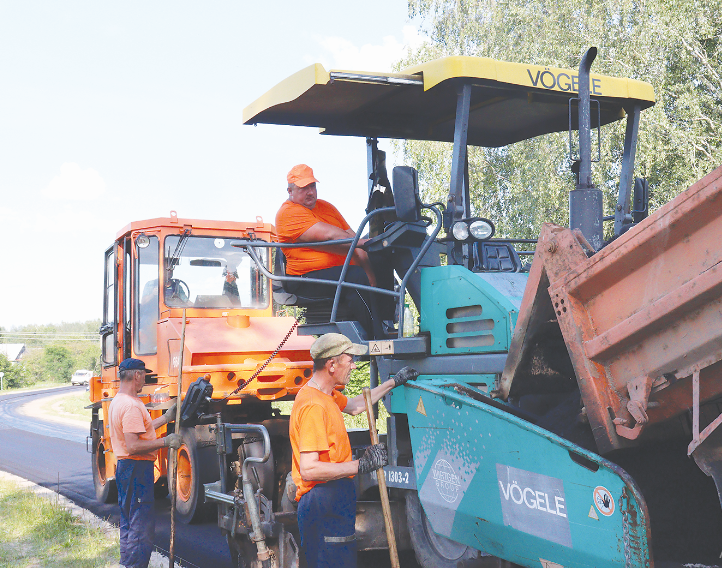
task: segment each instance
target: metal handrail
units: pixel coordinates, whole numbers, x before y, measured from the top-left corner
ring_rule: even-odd
[[[404,311],[405,290],[408,280],[418,266],[421,260],[433,243],[442,226],[442,215],[438,208],[433,205],[423,206],[430,209],[437,215],[437,223],[432,235],[426,237],[421,250],[405,274],[400,286],[399,309],[398,338],[403,337]]]
[[[377,294],[392,296],[398,299],[399,314],[398,337],[403,337],[404,309],[403,311],[407,282],[435,240],[442,227],[442,216],[440,210],[433,204],[421,204],[422,208],[432,210],[436,216],[435,228],[431,235],[427,235],[420,251],[405,274],[403,278],[398,291],[388,290],[381,288],[348,282],[344,281],[347,271],[361,235],[366,225],[373,216],[387,212],[395,211],[394,207],[379,208],[367,214],[361,222],[355,236],[351,239],[339,239],[331,241],[321,241],[298,243],[279,243],[256,240],[240,240],[232,242],[231,246],[244,249],[254,262],[264,276],[280,282],[298,282],[313,283],[336,287],[330,321],[335,322],[342,286]],[[275,275],[270,272],[257,255],[254,248],[313,248],[317,246],[327,246],[337,244],[350,244],[338,281],[314,278]]]
[[[386,207],[382,208],[379,208],[368,213],[361,222],[350,246],[339,278],[339,283],[343,283],[356,247],[360,238],[360,236],[369,220],[374,216],[381,213],[395,211],[395,207]],[[330,322],[334,322],[336,317],[342,287],[340,284],[336,290],[330,318]]]
[[[351,288],[358,289],[385,295],[397,296],[398,292],[382,289],[360,284],[321,279],[296,276],[286,276],[276,275],[270,272],[260,260],[253,249],[256,245],[251,242],[246,243],[238,242],[232,245],[247,248],[247,252],[251,258],[256,264],[263,275],[274,280],[282,282],[298,282],[315,283],[323,285],[334,286],[342,285]],[[328,244],[328,242],[322,243],[319,244]]]

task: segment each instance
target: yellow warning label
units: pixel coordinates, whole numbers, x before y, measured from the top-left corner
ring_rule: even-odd
[[[590,510],[588,516],[588,517],[593,519],[595,520],[599,520],[599,518],[595,510],[594,505],[592,505],[590,506]]]
[[[421,396],[418,403],[418,404],[415,410],[425,416],[427,416],[423,402]]]

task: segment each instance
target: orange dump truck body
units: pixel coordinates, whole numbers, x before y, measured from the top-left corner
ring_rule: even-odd
[[[545,225],[539,239],[499,391],[500,397],[507,398],[544,374],[540,344],[560,332],[578,383],[586,412],[600,453],[633,446],[661,433],[670,420],[690,410],[693,424],[690,454],[705,443],[715,445],[713,432],[720,421],[716,405],[704,404],[722,395],[722,180],[720,167],[594,255],[580,233],[549,224]],[[712,450],[717,462],[722,454],[719,449]]]

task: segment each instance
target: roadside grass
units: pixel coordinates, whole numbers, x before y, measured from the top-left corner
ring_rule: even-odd
[[[86,390],[81,392],[75,393],[59,400],[59,409],[63,412],[79,419],[90,422],[92,416],[91,409],[84,408],[90,404],[89,394]]]
[[[91,410],[83,408],[90,404],[88,396],[88,391],[83,391],[55,397],[49,397],[42,401],[38,409],[44,416],[56,416],[89,423],[91,420]]]
[[[117,537],[108,536],[102,529],[91,527],[71,515],[67,509],[20,487],[12,482],[0,478],[0,567],[25,568],[55,567],[60,568],[105,568],[119,565],[119,547]]]

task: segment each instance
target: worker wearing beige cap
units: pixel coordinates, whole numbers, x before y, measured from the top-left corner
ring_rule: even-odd
[[[351,446],[341,412],[354,415],[366,409],[363,394],[349,399],[336,389],[348,385],[352,369],[356,368],[354,357],[367,354],[368,347],[353,343],[342,334],[330,333],[318,338],[311,347],[310,353],[314,363],[314,375],[299,392],[294,402],[290,420],[290,439],[293,451],[292,472],[298,504],[298,521],[302,547],[309,568],[332,567],[356,567],[355,526],[356,500],[355,486],[351,478],[358,473],[367,473],[388,464],[386,446],[382,444],[369,446],[359,460],[352,460]],[[419,375],[413,368],[405,367],[392,378],[371,390],[372,402],[377,402],[392,389]]]
[[[353,238],[355,234],[339,211],[332,204],[317,197],[316,179],[312,169],[303,163],[291,168],[287,176],[288,199],[282,204],[276,216],[275,225],[279,241],[283,243],[318,242]],[[349,245],[330,245],[312,248],[296,248],[282,249],[286,259],[286,274],[337,281],[349,249]],[[345,287],[341,298],[349,307],[356,320],[360,322],[369,337],[382,338],[382,327],[374,295]],[[345,278],[346,282],[376,286],[376,279],[367,254],[362,248],[355,248],[353,259]],[[334,298],[335,287],[308,283],[289,283],[283,286],[291,293],[310,298]],[[363,245],[367,239],[359,239],[359,245]]]

